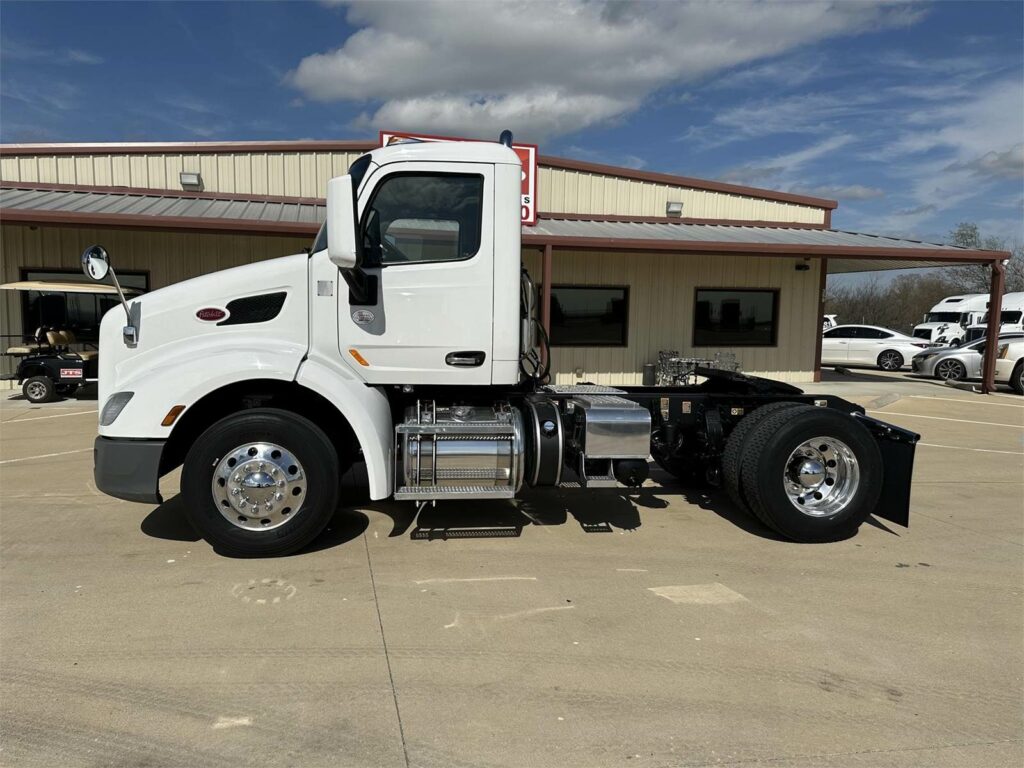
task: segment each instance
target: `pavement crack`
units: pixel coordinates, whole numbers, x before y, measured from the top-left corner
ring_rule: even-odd
[[[370,552],[367,538],[364,530],[363,538],[371,584],[385,658],[396,715],[406,768],[410,768],[410,760],[404,732],[404,728],[394,680],[393,672],[384,629]]]

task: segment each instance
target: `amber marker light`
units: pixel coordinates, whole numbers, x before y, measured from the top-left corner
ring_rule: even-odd
[[[356,349],[350,347],[349,351],[350,355],[362,366],[369,367],[369,363],[365,359]]]
[[[185,410],[186,406],[178,404],[172,407],[167,413],[161,422],[161,426],[166,427],[172,426],[180,414]]]

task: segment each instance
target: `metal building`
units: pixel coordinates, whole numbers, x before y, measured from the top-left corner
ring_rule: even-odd
[[[798,383],[818,379],[823,288],[828,273],[980,262],[993,265],[993,298],[998,301],[1004,254],[832,230],[831,217],[836,201],[697,179],[541,156],[537,185],[538,224],[523,227],[523,261],[543,288],[542,315],[551,335],[554,378],[559,382],[640,383],[642,365],[656,361],[659,350],[671,349],[688,356],[734,355],[744,371]],[[1,145],[0,150],[0,239],[3,282],[34,279],[78,279],[78,256],[89,243],[103,243],[129,285],[148,291],[207,272],[300,251],[309,246],[323,216],[323,197],[328,178],[342,174],[373,142],[284,142]],[[35,296],[0,295],[0,321],[5,345],[47,319],[45,303]],[[97,298],[94,305],[68,305],[63,319],[86,345],[104,305]]]

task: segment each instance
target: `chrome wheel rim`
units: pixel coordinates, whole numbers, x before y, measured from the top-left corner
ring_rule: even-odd
[[[277,528],[297,516],[306,497],[307,481],[303,467],[296,457],[283,447],[272,443],[259,442],[240,445],[225,454],[218,462],[213,473],[211,489],[215,504],[222,515],[234,526],[251,531],[264,531]]]
[[[39,400],[45,397],[47,390],[45,385],[41,382],[36,381],[29,384],[26,389],[26,394],[30,399]]]
[[[946,360],[940,362],[937,367],[937,373],[939,377],[945,380],[957,380],[961,378],[960,371],[960,366],[959,362],[952,360]]]
[[[786,462],[783,474],[783,484],[790,503],[803,514],[818,518],[834,516],[846,508],[857,493],[860,480],[859,464],[852,450],[843,442],[833,437],[815,437],[802,443],[793,450]]]
[[[886,370],[896,370],[900,368],[903,363],[899,354],[894,352],[886,352],[881,355],[880,360],[880,366]]]

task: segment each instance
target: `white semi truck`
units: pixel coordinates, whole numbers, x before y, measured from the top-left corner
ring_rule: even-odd
[[[944,298],[934,306],[924,317],[922,322],[914,327],[912,336],[941,344],[948,345],[959,344],[965,340],[967,327],[981,322],[987,311],[989,294],[964,294]]]
[[[862,408],[834,396],[806,394],[791,385],[724,371],[702,370],[702,384],[676,387],[621,387],[548,385],[547,343],[537,317],[535,285],[521,265],[520,164],[508,134],[501,143],[405,143],[371,151],[327,185],[327,219],[309,252],[209,274],[132,299],[101,321],[100,433],[95,442],[96,486],[116,498],[160,504],[159,478],[180,465],[185,514],[217,551],[235,556],[272,556],[296,551],[317,536],[342,504],[338,479],[354,461],[365,461],[371,499],[392,498],[417,503],[513,498],[527,487],[562,486],[583,494],[643,484],[651,456],[672,475],[723,485],[736,503],[791,540],[826,541],[851,535],[871,513],[906,526],[916,435],[866,416]],[[82,255],[85,274],[101,280],[111,273],[107,252],[95,245]]]
[[[1000,322],[998,334],[1004,334],[1018,332],[1024,332],[1024,292],[1011,292],[1003,295],[1001,303]],[[985,336],[989,317],[987,310],[980,321],[965,328],[965,342],[975,341]]]

